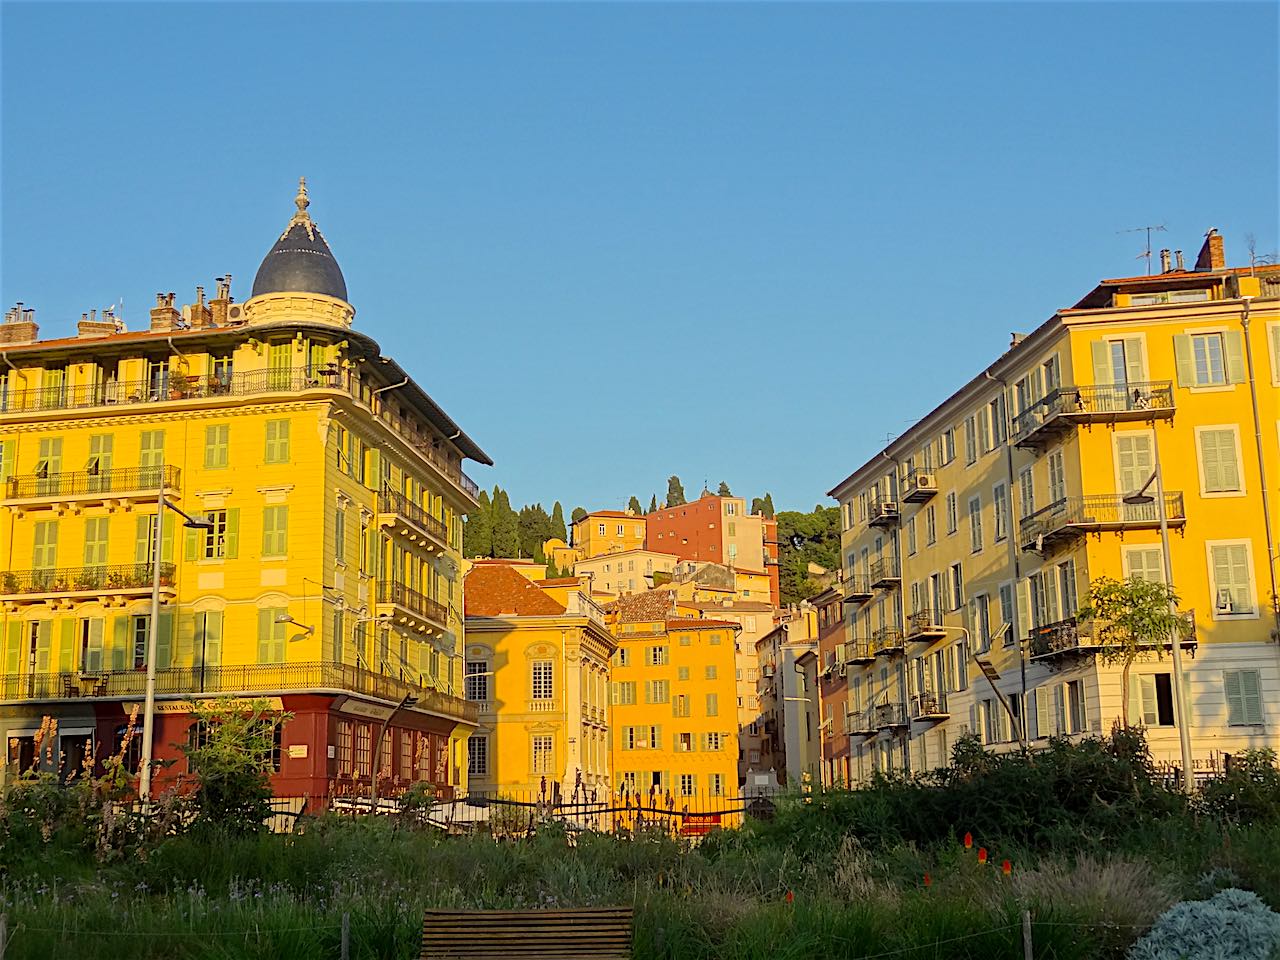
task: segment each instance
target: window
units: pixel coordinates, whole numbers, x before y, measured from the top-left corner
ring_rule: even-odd
[[[345,553],[346,541],[345,529],[346,525],[346,507],[340,504],[335,508],[334,519],[334,558],[338,563],[345,564],[346,557]]]
[[[724,792],[724,782],[722,774],[714,773],[716,774],[709,774],[708,788],[710,796],[722,796]],[[753,751],[753,753],[758,753],[758,751]]]
[[[990,418],[991,428],[991,449],[1007,441],[1007,416],[1005,396],[1003,392],[990,402],[987,412]]]
[[[532,662],[532,700],[553,700],[554,693],[553,672],[554,662],[550,660],[537,660]]]
[[[1008,491],[1006,485],[1002,483],[994,486],[993,492],[994,542],[1002,542],[1007,538],[1009,527],[1009,510]]]
[[[662,666],[668,664],[668,647],[664,645],[652,646],[646,648],[646,661],[649,666]]]
[[[1164,582],[1163,560],[1161,547],[1127,547],[1123,550],[1122,565],[1123,573],[1126,578],[1136,577],[1151,582]]]
[[[1056,503],[1066,498],[1064,457],[1061,450],[1054,450],[1047,458],[1049,489],[1049,503]]]
[[[339,774],[350,775],[353,771],[353,752],[354,726],[351,721],[339,720],[337,726],[336,749],[336,760]]]
[[[677,752],[692,752],[694,748],[694,742],[692,733],[685,732],[676,734],[674,747]]]
[[[713,680],[717,679],[718,673],[718,668],[715,664],[705,666],[705,678],[709,680]]]
[[[1065,618],[1075,616],[1078,610],[1077,591],[1074,559],[1069,559],[1057,566],[1058,578],[1058,594],[1061,610],[1061,615]]]
[[[703,734],[703,749],[706,751],[718,751],[722,749],[723,743],[723,734],[719,732],[707,732]]]
[[[288,616],[287,608],[271,607],[258,610],[259,627],[258,634],[258,663],[281,663],[285,661],[286,643],[286,631],[289,624],[282,619]]]
[[[204,468],[209,469],[227,468],[229,461],[229,425],[224,424],[206,426],[205,434]]]
[[[952,492],[948,494],[946,502],[947,520],[947,531],[949,535],[957,532],[958,526],[958,498],[956,492]]]
[[[690,679],[690,670],[688,666],[681,666],[677,668],[677,679],[680,681],[686,681]]]
[[[968,514],[970,530],[971,552],[977,553],[983,549],[983,538],[981,504],[980,497],[972,497],[968,503]]]
[[[1237,494],[1243,492],[1241,477],[1237,427],[1233,426],[1220,427],[1196,427],[1201,492],[1205,495],[1220,494]]]
[[[696,795],[696,775],[691,774],[681,773],[679,781],[680,796],[685,797],[691,797]]]
[[[1013,585],[1008,582],[999,586],[999,598],[1002,624],[1008,628],[1004,630],[1004,646],[1011,646],[1017,641],[1014,632],[1014,594]]]
[[[1129,695],[1130,699],[1129,712],[1131,719],[1147,727],[1174,726],[1173,691],[1170,673],[1153,674],[1135,675],[1131,677]]]
[[[678,642],[680,646],[690,646],[692,642],[692,635],[687,633],[678,635]]]
[[[268,464],[277,464],[290,462],[290,421],[286,419],[265,421],[265,441],[264,462]]]
[[[489,660],[469,660],[465,662],[464,687],[465,700],[473,701],[489,701]]]
[[[1251,570],[1250,544],[1245,542],[1210,543],[1208,547],[1210,563],[1210,577],[1213,589],[1215,619],[1237,616],[1255,616]]]
[[[706,696],[706,716],[713,717],[718,715],[718,693],[708,693]]]
[[[924,512],[925,520],[926,545],[932,545],[936,543],[936,514],[934,505],[930,504]]]
[[[552,735],[534,735],[531,739],[532,769],[533,774],[548,774],[552,772],[553,741]]]
[[[488,773],[488,740],[487,736],[473,733],[468,739],[468,772],[471,777],[485,777]]]
[[[616,705],[634,705],[636,701],[636,681],[614,681],[611,686],[611,702]]]
[[[660,704],[669,702],[670,696],[668,680],[663,679],[661,680],[650,680],[646,681],[646,703],[653,704]]]
[[[598,523],[598,533],[601,537],[605,535],[605,523]]]
[[[1210,334],[1192,335],[1190,339],[1195,373],[1194,382],[1196,386],[1222,385],[1226,383],[1226,374],[1222,335],[1216,333]]]
[[[726,515],[733,516],[737,514],[737,504],[731,501],[726,501],[724,505],[724,511]]]
[[[372,728],[367,724],[361,723],[355,727],[355,758],[354,773],[356,777],[368,776],[372,769]]]
[[[1025,519],[1035,512],[1034,483],[1032,469],[1029,467],[1020,472],[1019,479],[1019,495],[1020,519]]]
[[[708,643],[712,646],[720,645],[722,641],[722,635],[719,633],[712,633],[708,635]]]
[[[674,697],[672,701],[673,705],[673,716],[684,718],[691,716],[691,712],[690,697],[686,694],[679,694]]]
[[[1223,672],[1225,696],[1228,708],[1228,724],[1232,726],[1251,725],[1259,725],[1263,723],[1261,696],[1260,673],[1256,670],[1228,670]]]
[[[966,419],[964,424],[966,465],[970,465],[976,462],[977,454],[976,418],[971,416]]]
[[[262,557],[272,557],[283,556],[287,553],[288,541],[288,506],[284,505],[263,507],[263,528]]]
[[[950,568],[951,604],[951,610],[959,610],[964,605],[963,596],[964,590],[962,568],[961,563],[953,563]]]
[[[907,549],[909,555],[914,555],[917,551],[916,517],[913,515],[907,522],[906,526],[907,540]]]
[[[629,667],[631,661],[630,652],[630,648],[626,647],[620,647],[616,652],[616,665],[620,667]]]
[[[204,521],[213,525],[210,529],[190,531],[196,536],[202,538],[198,550],[198,557],[205,559],[223,559],[229,555],[227,551],[228,539],[228,510],[215,510],[205,512]]]

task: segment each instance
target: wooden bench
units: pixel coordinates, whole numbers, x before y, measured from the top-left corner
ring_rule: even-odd
[[[423,928],[422,960],[583,960],[627,960],[631,957],[633,913],[631,906],[564,910],[426,910]]]

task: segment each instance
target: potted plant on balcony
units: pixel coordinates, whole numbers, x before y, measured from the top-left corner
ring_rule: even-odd
[[[170,373],[169,380],[169,390],[170,398],[175,400],[185,398],[190,394],[192,387],[192,381],[182,370],[174,370]]]
[[[16,574],[7,571],[0,575],[0,588],[6,594],[13,594],[18,592],[18,588],[19,582]]]

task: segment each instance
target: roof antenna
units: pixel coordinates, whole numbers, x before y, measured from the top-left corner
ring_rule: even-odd
[[[1116,233],[1146,232],[1146,246],[1144,251],[1136,256],[1135,259],[1146,259],[1146,274],[1151,276],[1152,247],[1151,242],[1151,236],[1153,232],[1167,232],[1165,223],[1158,225],[1150,225],[1119,231]]]

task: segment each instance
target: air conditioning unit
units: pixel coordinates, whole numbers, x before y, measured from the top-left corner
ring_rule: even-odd
[[[928,473],[918,473],[915,477],[915,486],[919,488],[936,488],[937,484],[935,475]]]

